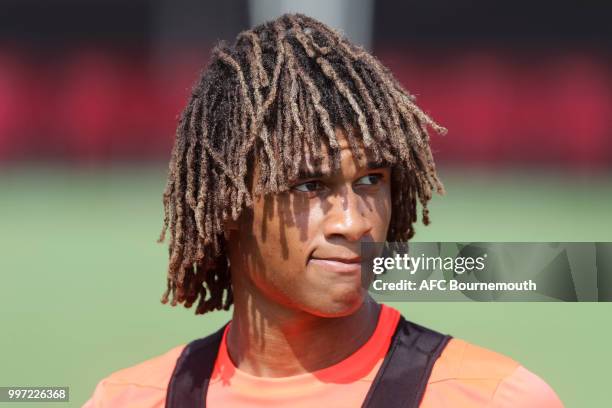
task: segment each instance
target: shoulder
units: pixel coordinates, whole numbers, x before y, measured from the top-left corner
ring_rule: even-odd
[[[436,362],[428,382],[428,388],[435,390],[450,390],[467,398],[473,398],[481,402],[486,402],[491,407],[545,407],[558,408],[564,406],[552,388],[542,379],[511,358],[496,352],[459,339],[453,338],[449,342]]]
[[[500,379],[504,378],[512,373],[519,365],[519,363],[508,357],[496,352],[456,338],[452,338],[443,350],[434,367],[430,381],[440,381],[451,378],[477,378]]]
[[[84,408],[120,407],[155,407],[164,405],[166,390],[177,360],[184,348],[185,344],[175,347],[163,354],[147,360],[133,366],[116,371],[101,380],[97,385],[91,398],[85,403]]]
[[[494,406],[499,407],[563,407],[562,402],[552,388],[543,380],[535,374],[529,371],[524,366],[519,366],[511,375],[503,379],[497,388],[492,401]]]

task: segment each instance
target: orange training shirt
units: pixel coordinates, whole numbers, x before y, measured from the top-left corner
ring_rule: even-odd
[[[310,373],[278,378],[256,377],[238,369],[229,357],[226,346],[226,335],[230,324],[226,327],[209,386],[206,402],[208,407],[315,407],[319,406],[348,407],[360,407],[385,356],[400,315],[397,310],[382,303],[376,330],[364,345],[347,358],[332,366]],[[553,390],[541,379],[510,358],[459,339],[453,338],[447,345],[434,366],[420,406],[424,408],[444,407],[461,408],[467,407],[524,408],[528,407],[549,408],[564,407]],[[99,382],[92,396],[85,404],[84,408],[129,407],[137,408],[164,407],[167,387],[176,362],[185,344],[174,348],[164,354],[134,366],[115,372]]]

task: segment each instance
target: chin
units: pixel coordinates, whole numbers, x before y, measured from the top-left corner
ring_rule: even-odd
[[[345,288],[336,288],[322,297],[314,309],[311,313],[321,317],[333,318],[349,316],[358,311],[365,299],[366,293],[364,289],[360,287],[359,288],[348,290]]]

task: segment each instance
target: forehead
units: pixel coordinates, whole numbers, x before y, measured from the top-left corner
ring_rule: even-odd
[[[332,154],[334,150],[329,146],[329,142],[325,135],[316,136],[313,141],[317,146],[312,150],[306,140],[302,140],[301,147],[296,146],[300,151],[298,164],[298,155],[294,153],[293,157],[295,158],[294,166],[298,172],[295,179],[288,181],[293,181],[305,178],[309,178],[333,176],[342,173],[348,169],[352,171],[365,168],[378,168],[387,166],[388,164],[375,161],[369,151],[365,147],[360,134],[356,130],[351,137],[344,129],[337,127],[335,133],[338,146],[337,152],[339,161],[339,169],[335,172],[333,166]],[[261,171],[262,160],[268,160],[264,153],[264,157],[255,157],[254,164],[253,175],[258,178]]]
[[[369,150],[365,148],[363,141],[360,134],[356,132],[351,136],[341,128],[336,128],[335,135],[339,147],[337,152],[340,162],[340,170],[348,165],[357,169],[368,168],[377,168],[389,166],[385,161],[375,160]],[[320,148],[318,154],[307,148],[302,150],[304,156],[299,167],[301,172],[305,172],[310,173],[314,171],[323,175],[331,175],[335,173],[333,169],[332,154],[333,150],[330,146],[326,138],[322,137],[317,141]]]

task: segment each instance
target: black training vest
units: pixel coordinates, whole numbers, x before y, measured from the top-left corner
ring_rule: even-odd
[[[451,337],[413,323],[401,316],[391,341],[390,347],[376,376],[367,394],[362,407],[407,408],[418,408],[434,364]],[[224,331],[229,322],[216,332],[204,338],[194,340],[185,347],[178,359],[168,386],[165,407],[170,408],[206,408],[206,398],[208,386]]]

